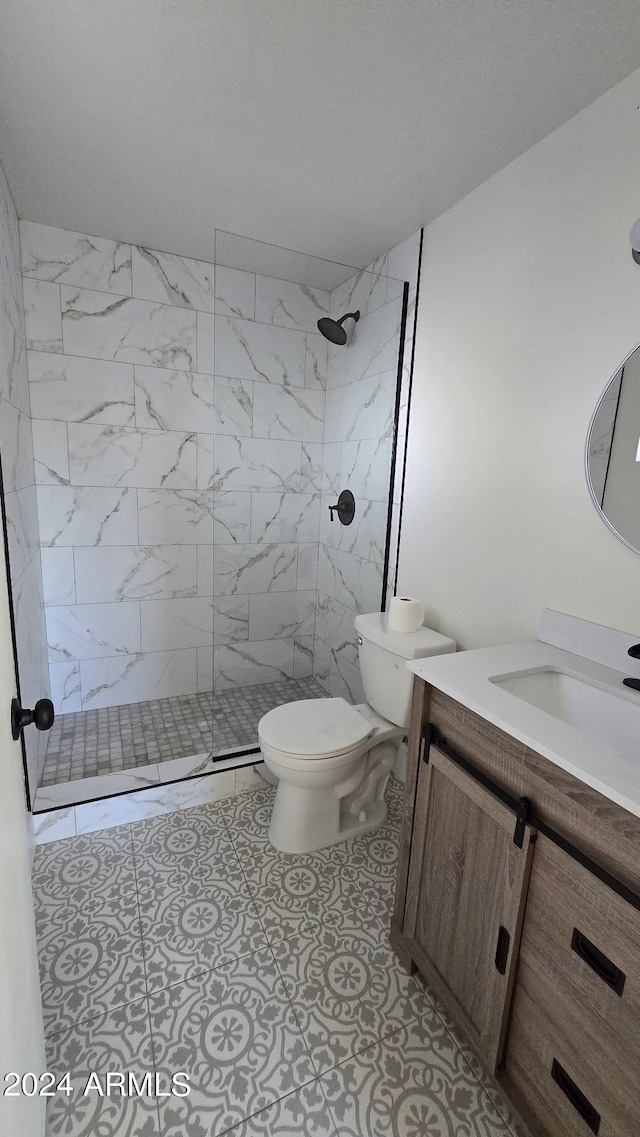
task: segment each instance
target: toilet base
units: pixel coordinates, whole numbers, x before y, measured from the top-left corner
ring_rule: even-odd
[[[371,748],[365,756],[360,758],[361,771],[354,784],[353,771],[347,782],[339,786],[299,785],[281,778],[278,785],[269,832],[269,841],[278,851],[294,854],[308,853],[375,830],[383,825],[388,815],[384,792],[397,755],[398,739],[391,742],[386,741]]]

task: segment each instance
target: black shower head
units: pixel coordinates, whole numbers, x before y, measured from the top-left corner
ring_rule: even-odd
[[[328,317],[321,318],[317,323],[318,329],[325,338],[334,344],[344,346],[347,342],[347,333],[342,326],[347,319],[351,319],[356,323],[360,317],[360,311],[348,313],[336,321]]]

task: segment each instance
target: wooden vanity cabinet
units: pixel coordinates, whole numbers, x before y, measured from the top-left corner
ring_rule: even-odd
[[[455,1012],[490,1069],[495,1069],[501,1056],[516,956],[513,947],[519,939],[533,848],[531,827],[524,825],[519,846],[514,843],[514,814],[455,764],[437,746],[431,745],[419,772],[413,848],[409,871],[405,932],[411,937],[416,965]]]
[[[440,692],[415,679],[395,907],[391,928],[391,944],[408,970],[417,967],[434,988],[455,1023],[510,1102],[524,1133],[534,1137],[637,1137],[640,1133],[640,910],[640,820]],[[522,823],[515,842],[515,806],[525,797],[531,805],[531,822]]]

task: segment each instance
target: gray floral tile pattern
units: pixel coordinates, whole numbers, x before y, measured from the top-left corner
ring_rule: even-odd
[[[207,975],[155,993],[149,998],[155,1066],[167,1076],[178,1067],[189,1074],[193,1090],[189,1097],[167,1105],[163,1118],[163,1137],[176,1137],[200,1125],[206,1134],[217,1135],[314,1078],[313,1069],[271,951],[265,950],[223,966]]]
[[[404,972],[388,945],[387,927],[393,901],[402,787],[391,778],[387,789],[388,821],[374,833],[301,857],[280,854],[269,845],[268,831],[275,790],[269,788],[157,818],[37,847],[33,881],[49,1069],[70,1072],[74,1093],[49,1101],[46,1137],[374,1137],[513,1137],[516,1128],[497,1090],[483,1083],[482,1071],[425,982]],[[186,1071],[192,1087],[188,1097],[156,1096],[154,1082],[139,1096],[80,1094],[92,1071],[132,1071],[141,1082],[147,1072],[165,1091],[172,1073]]]
[[[486,1092],[471,1070],[461,1052],[437,1015],[432,1011],[344,1063],[335,1067],[320,1080],[341,1137],[487,1137],[511,1137],[509,1130]]]

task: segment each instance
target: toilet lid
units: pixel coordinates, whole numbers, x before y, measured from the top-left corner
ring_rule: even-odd
[[[374,726],[342,698],[322,698],[291,702],[275,708],[264,715],[258,726],[260,739],[276,750],[304,758],[319,758],[330,755],[334,756],[352,749],[365,740],[374,731]]]

